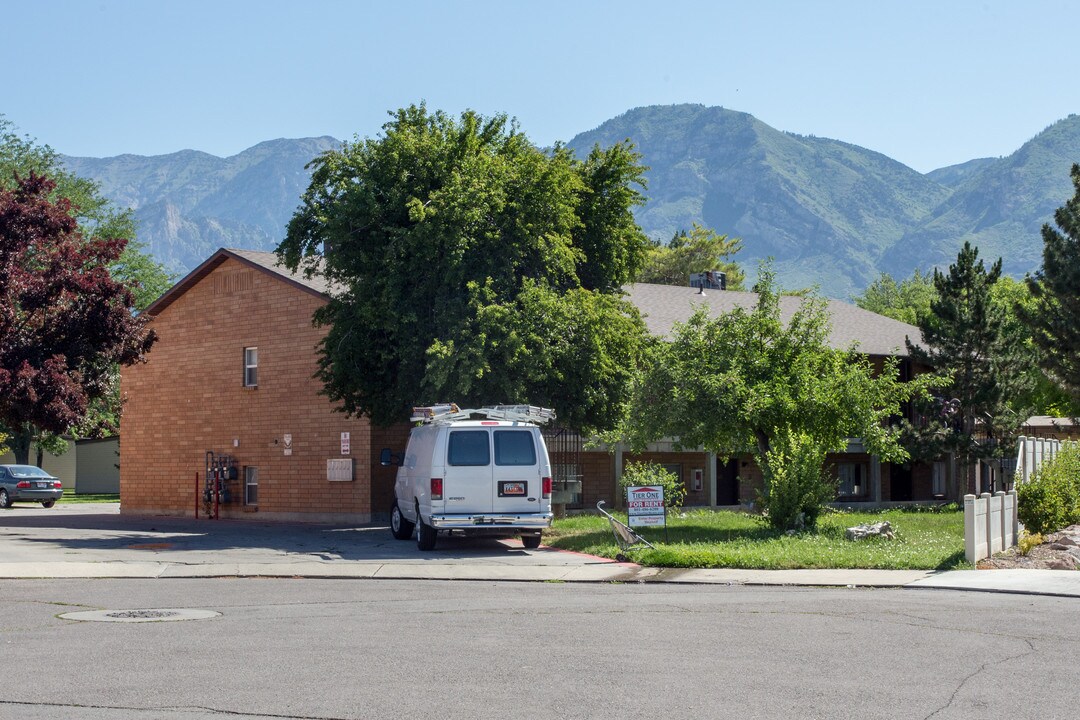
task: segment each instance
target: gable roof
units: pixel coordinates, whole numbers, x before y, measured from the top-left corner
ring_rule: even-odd
[[[721,290],[706,290],[702,294],[698,288],[636,283],[625,287],[629,299],[640,311],[650,332],[655,335],[666,336],[670,334],[676,322],[686,322],[696,308],[704,305],[712,318],[740,307],[751,311],[758,301],[757,293]],[[859,352],[870,355],[907,357],[908,353],[905,340],[910,337],[915,344],[921,342],[921,332],[917,327],[878,314],[838,300],[829,299],[826,306],[832,323],[828,342],[832,348],[845,350],[857,343]],[[796,296],[780,296],[781,320],[788,322],[802,303],[803,298]]]
[[[278,264],[278,256],[272,252],[222,248],[217,251],[147,307],[144,313],[152,317],[158,314],[194,285],[227,260],[232,259],[259,271],[271,274],[309,293],[325,298],[329,298],[330,285],[324,277],[317,274],[308,279],[302,271],[295,273]]]
[[[673,329],[676,322],[686,322],[697,307],[704,305],[712,317],[729,312],[738,307],[750,310],[757,304],[757,293],[707,289],[703,294],[697,288],[639,283],[624,286],[628,298],[642,313],[648,330],[654,335],[667,336]],[[831,320],[829,343],[832,348],[845,350],[857,344],[859,352],[870,355],[907,357],[908,353],[905,340],[910,337],[916,344],[922,340],[919,328],[837,300],[828,299],[826,304]],[[312,294],[328,299],[330,295],[330,284],[319,274],[307,278],[302,271],[295,273],[278,264],[278,256],[272,252],[222,248],[183,278],[147,308],[144,312],[151,316],[158,314],[180,296],[229,258],[260,271],[271,274]],[[781,319],[788,322],[803,301],[799,296],[780,296]]]

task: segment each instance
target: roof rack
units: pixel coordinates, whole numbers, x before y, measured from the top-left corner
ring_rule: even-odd
[[[528,405],[495,405],[472,409],[461,409],[456,403],[444,403],[430,406],[421,406],[413,407],[410,421],[416,423],[429,423],[438,424],[471,419],[476,414],[492,420],[500,420],[514,422],[524,422],[542,425],[556,418],[554,409]]]

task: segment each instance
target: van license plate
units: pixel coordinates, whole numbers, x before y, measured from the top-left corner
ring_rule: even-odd
[[[523,482],[500,482],[499,487],[499,497],[512,496],[524,496],[527,492],[527,483]]]

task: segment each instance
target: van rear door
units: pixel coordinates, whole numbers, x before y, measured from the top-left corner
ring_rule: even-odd
[[[444,479],[443,495],[446,513],[490,514],[493,510],[492,494],[493,474],[491,458],[491,434],[489,428],[475,427],[448,430],[447,451]]]
[[[541,496],[542,492],[539,463],[540,451],[536,442],[537,433],[534,428],[497,427],[492,430],[494,468],[492,505],[495,513],[536,513],[541,511]]]

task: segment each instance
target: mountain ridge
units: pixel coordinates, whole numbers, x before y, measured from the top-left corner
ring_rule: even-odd
[[[744,249],[735,259],[752,273],[757,261],[772,256],[780,282],[787,287],[818,286],[825,295],[844,299],[859,292],[884,270],[898,277],[951,263],[965,239],[979,245],[988,261],[1004,255],[1006,271],[1016,276],[1036,269],[1041,261],[1040,227],[1073,192],[1067,169],[1080,158],[1080,117],[1072,115],[1049,125],[1007,157],[974,159],[921,174],[887,155],[840,140],[777,130],[746,112],[690,103],[634,107],[565,143],[581,158],[598,142],[604,146],[630,138],[647,167],[647,203],[635,213],[638,223],[654,242],[665,242],[694,221],[743,240]],[[187,272],[220,246],[273,250],[310,180],[309,162],[322,153],[341,146],[338,139],[323,137],[266,140],[224,159],[195,149],[154,156],[124,154],[107,158],[61,157],[68,170],[99,182],[104,195],[121,207],[132,207],[139,224],[139,237],[170,271]]]

